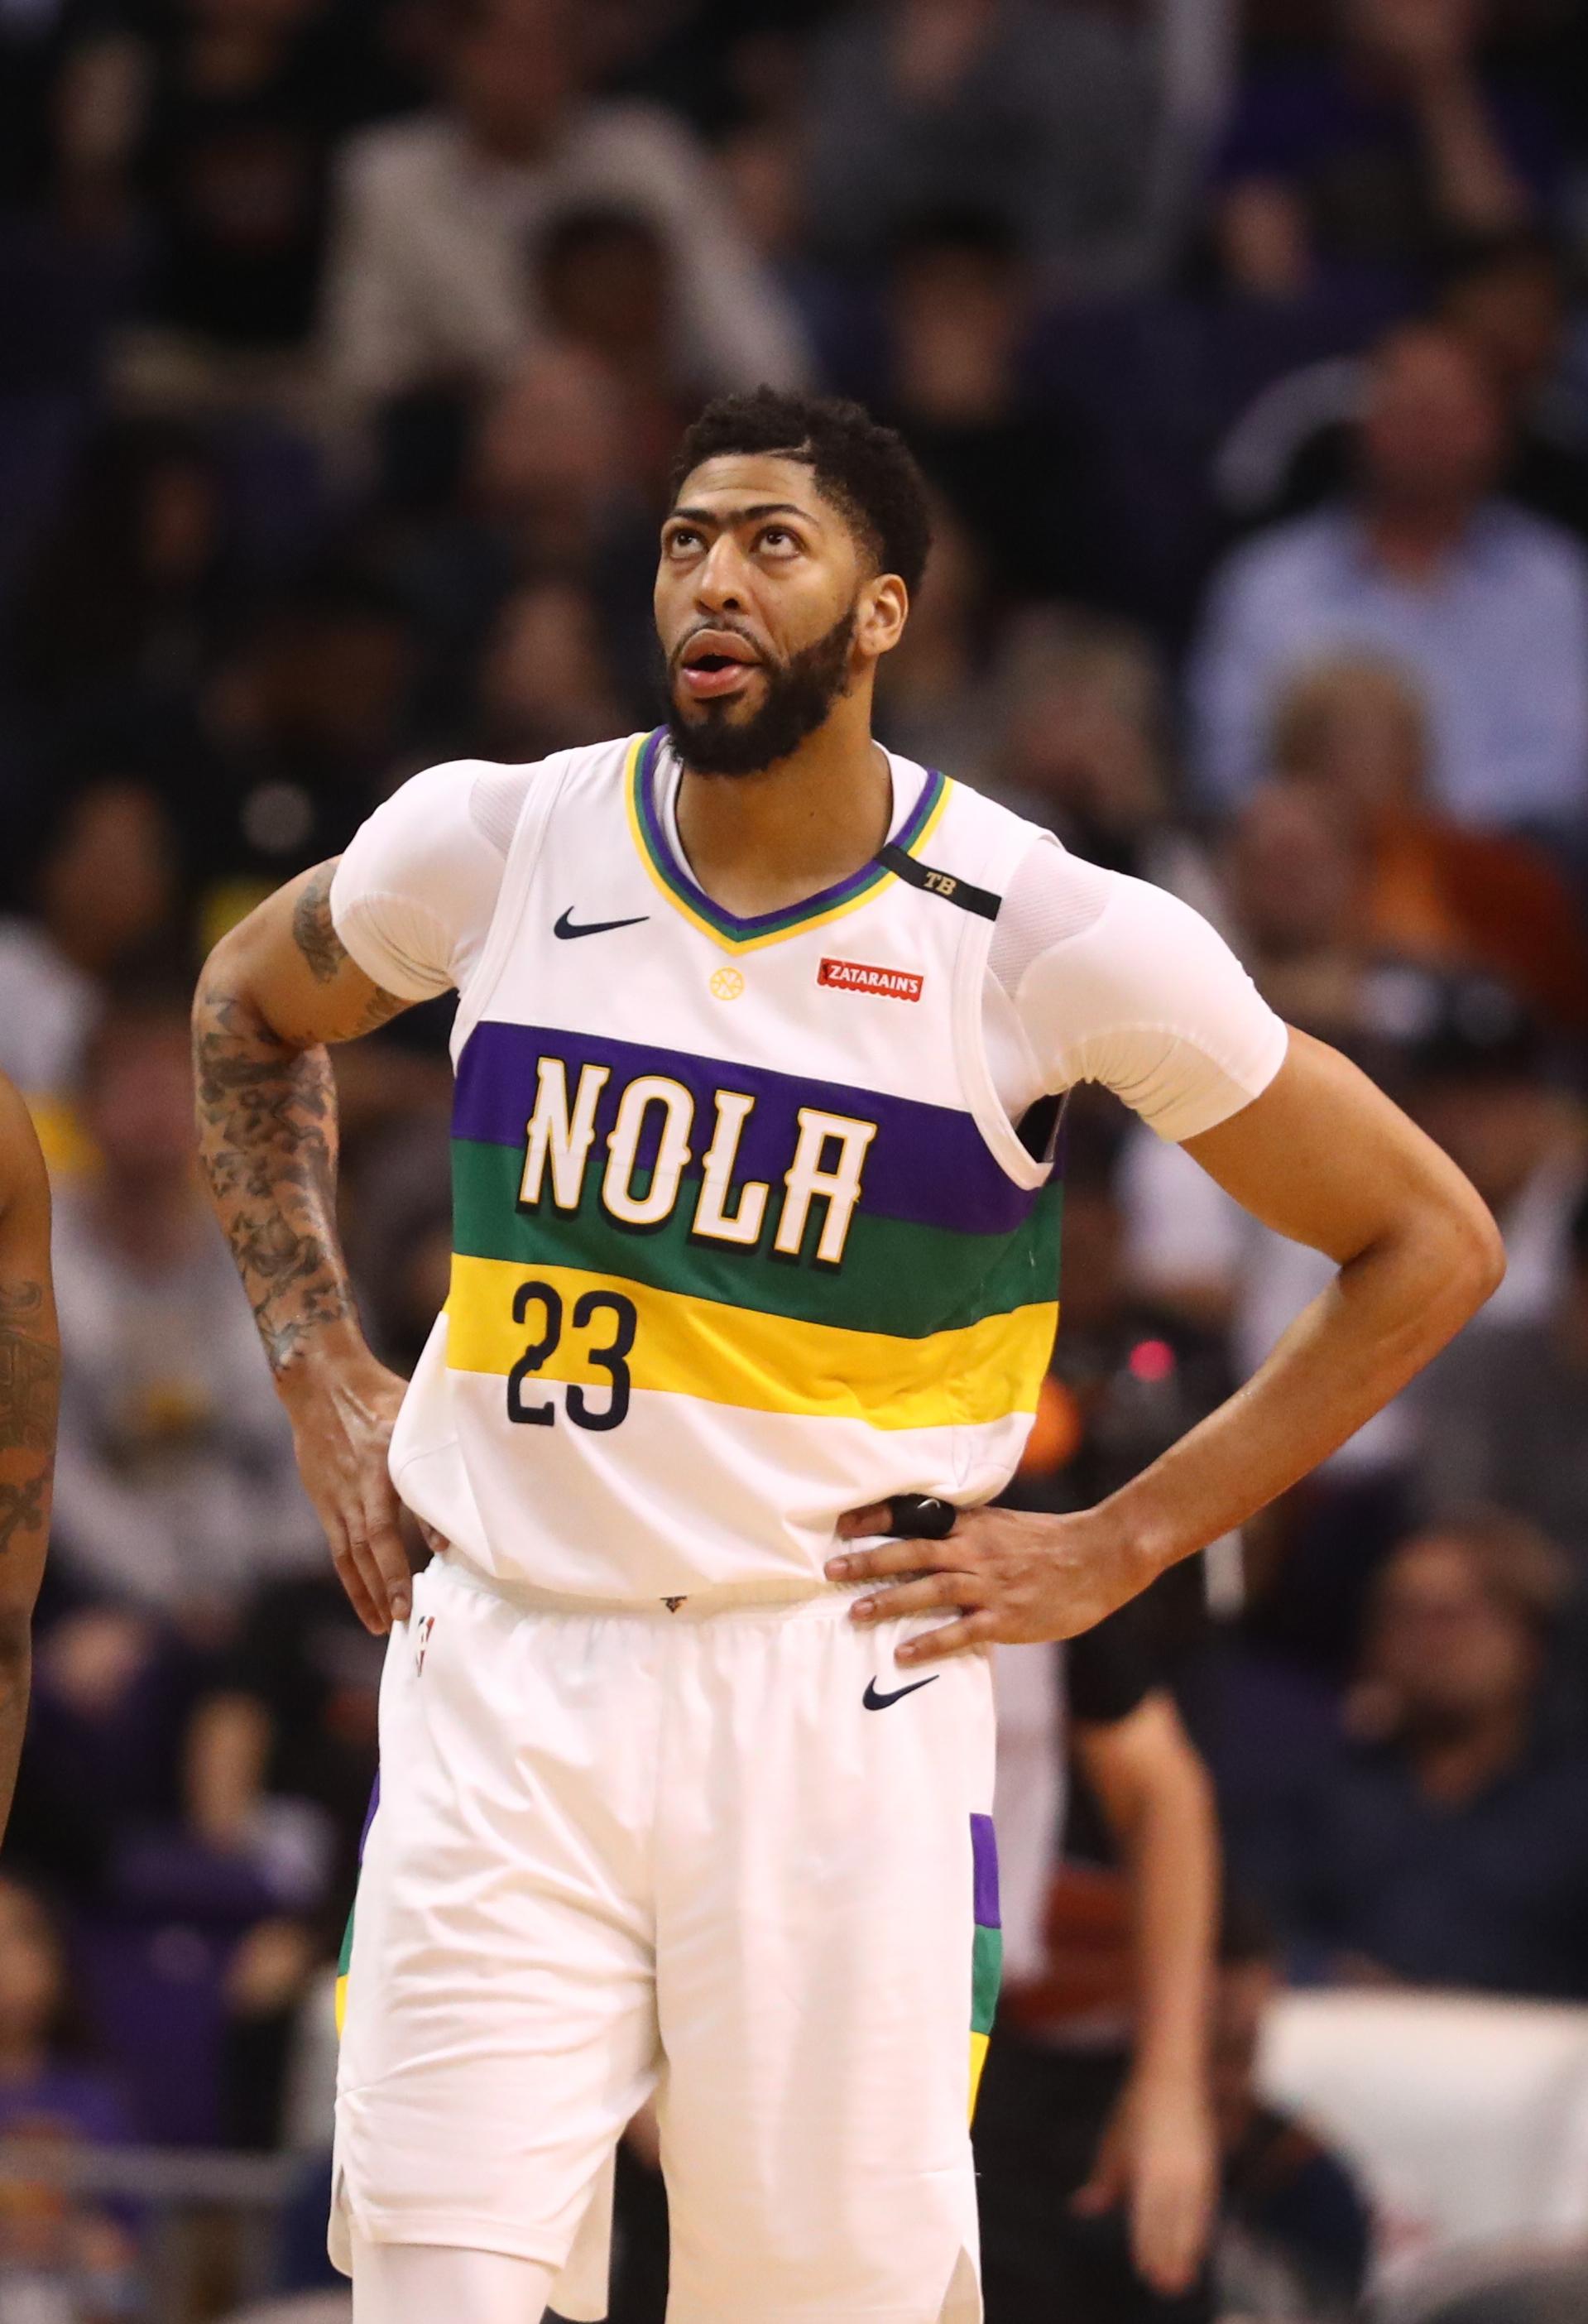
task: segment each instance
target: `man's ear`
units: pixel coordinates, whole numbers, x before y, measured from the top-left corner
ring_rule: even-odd
[[[866,584],[860,595],[855,625],[855,642],[862,653],[874,660],[895,648],[901,635],[909,612],[909,594],[904,583],[898,576],[883,574]]]

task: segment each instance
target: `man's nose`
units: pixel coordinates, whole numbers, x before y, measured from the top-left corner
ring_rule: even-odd
[[[716,540],[696,573],[696,598],[702,607],[712,612],[742,609],[744,602],[744,570],[742,554],[731,536],[725,534]]]

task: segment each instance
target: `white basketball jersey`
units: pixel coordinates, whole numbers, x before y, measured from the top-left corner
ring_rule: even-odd
[[[723,1587],[771,1596],[818,1589],[842,1512],[904,1491],[980,1503],[1008,1481],[1027,1434],[1057,1323],[1058,1188],[1002,1116],[982,1048],[982,985],[999,895],[1035,828],[961,785],[895,761],[913,807],[892,841],[855,875],[793,908],[739,920],[705,897],[669,840],[656,788],[667,743],[661,733],[561,753],[529,788],[492,926],[455,1030],[454,1255],[450,1291],[400,1416],[392,1467],[402,1497],[486,1574],[564,1595],[636,1603]]]

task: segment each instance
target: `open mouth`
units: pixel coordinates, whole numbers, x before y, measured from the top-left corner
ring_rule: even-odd
[[[679,682],[685,692],[694,699],[717,698],[743,690],[760,663],[760,657],[748,641],[731,632],[701,632],[686,647],[679,667]]]

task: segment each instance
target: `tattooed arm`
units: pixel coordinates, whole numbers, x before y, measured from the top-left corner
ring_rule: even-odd
[[[31,1623],[45,1560],[55,1449],[60,1373],[60,1351],[50,1266],[50,1197],[44,1166],[27,1111],[11,1085],[0,1078],[0,1833],[9,1817],[26,1721],[31,1673]]]
[[[335,863],[325,863],[278,892],[217,945],[200,977],[193,1014],[200,1155],[211,1194],[249,1299],[277,1388],[292,1422],[300,1473],[325,1526],[338,1572],[354,1607],[371,1631],[381,1632],[409,1611],[409,1570],[385,1459],[404,1383],[375,1360],[363,1337],[335,1222],[337,1130],[335,1083],[326,1045],[368,1033],[409,1004],[379,989],[352,960],[335,932],[328,897]]]

